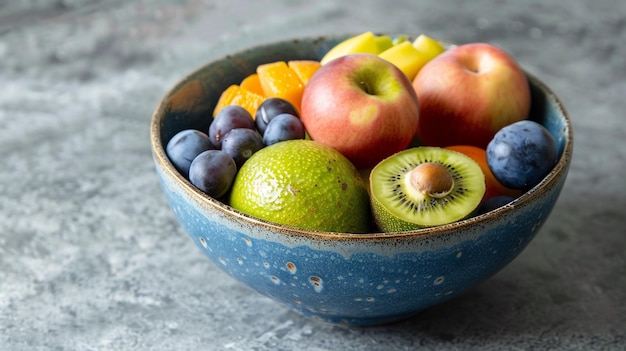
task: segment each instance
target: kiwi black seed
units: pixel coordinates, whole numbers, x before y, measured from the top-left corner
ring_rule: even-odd
[[[370,183],[372,210],[376,224],[382,232],[399,232],[452,223],[468,216],[478,207],[485,191],[485,182],[484,175],[479,165],[472,159],[458,152],[437,147],[420,146],[405,150],[393,155],[382,161],[371,170]]]

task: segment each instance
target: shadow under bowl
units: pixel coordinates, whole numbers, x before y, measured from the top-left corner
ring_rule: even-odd
[[[528,73],[532,96],[531,118],[545,126],[555,138],[558,149],[558,162],[542,182],[509,204],[488,213],[450,224],[408,232],[355,234],[307,231],[271,223],[244,214],[198,190],[179,173],[169,161],[164,150],[169,139],[181,130],[191,128],[207,131],[213,109],[222,91],[230,85],[238,83],[261,64],[280,60],[313,59],[318,60],[333,46],[347,36],[298,39],[259,46],[215,60],[193,71],[181,80],[161,99],[152,116],[150,134],[153,157],[164,194],[180,225],[202,252],[218,267],[240,282],[306,316],[328,322],[352,325],[378,325],[405,319],[429,307],[455,297],[489,278],[513,260],[534,237],[547,219],[557,200],[566,179],[573,151],[572,127],[567,112],[558,97],[536,77]]]

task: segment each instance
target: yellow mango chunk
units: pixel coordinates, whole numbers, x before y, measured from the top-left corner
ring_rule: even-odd
[[[274,62],[260,65],[257,68],[257,72],[265,97],[276,97],[284,99],[288,101],[299,111],[304,88],[305,86],[295,72],[283,61]]]
[[[394,45],[393,39],[390,36],[386,35],[375,36],[375,41],[378,47],[378,53],[380,53],[386,50]]]
[[[260,95],[264,95],[264,93],[260,83],[260,78],[259,80],[258,74],[254,73],[249,75],[242,80],[240,84],[240,87],[247,90]]]
[[[392,44],[395,45],[396,45],[408,40],[406,36],[404,35],[400,35],[398,36],[393,38],[392,40]]]
[[[380,57],[390,62],[400,69],[411,81],[413,80],[419,71],[430,59],[430,57],[414,47],[410,41],[404,41],[390,48],[379,54]]]
[[[265,99],[265,97],[245,89],[238,85],[233,84],[223,91],[219,98],[213,113],[214,118],[223,107],[231,105],[239,105],[248,111],[254,119],[258,107]]]
[[[287,62],[287,65],[293,70],[304,85],[306,86],[313,75],[321,66],[321,64],[319,61],[311,60],[292,60]]]
[[[357,53],[365,53],[376,54],[380,53],[374,34],[370,31],[364,33],[351,37],[339,43],[329,50],[320,61],[322,65],[336,58],[350,54]]]
[[[417,37],[413,42],[413,46],[418,50],[427,55],[431,59],[437,56],[445,51],[444,47],[441,43],[434,39],[423,34]]]

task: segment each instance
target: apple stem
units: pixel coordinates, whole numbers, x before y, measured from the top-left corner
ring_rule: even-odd
[[[360,81],[360,85],[364,88],[363,89],[367,94],[372,95],[373,95],[373,93],[370,88],[370,85],[365,81]]]
[[[454,180],[447,168],[441,164],[430,162],[425,162],[413,169],[410,173],[410,184],[415,189],[430,197],[437,198],[441,198],[446,196],[453,190],[454,184]]]

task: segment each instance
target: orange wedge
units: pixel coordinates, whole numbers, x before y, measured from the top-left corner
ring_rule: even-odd
[[[213,112],[214,118],[222,108],[229,105],[239,105],[248,111],[254,119],[258,106],[265,100],[264,96],[258,94],[245,89],[238,85],[234,84],[225,89],[220,96]]]
[[[471,158],[477,163],[478,163],[483,172],[485,177],[486,189],[482,201],[494,196],[503,195],[514,197],[519,197],[522,193],[520,190],[512,189],[506,187],[499,182],[495,177],[488,166],[486,153],[485,149],[471,145],[451,145],[444,148],[462,153]]]
[[[299,112],[304,86],[304,85],[295,72],[283,61],[274,62],[260,65],[257,68],[257,72],[265,97],[278,97],[289,101]]]
[[[264,95],[264,93],[259,79],[258,74],[254,73],[249,75],[241,81],[240,86],[242,88],[260,95]]]
[[[293,70],[300,79],[305,86],[311,78],[316,71],[321,67],[321,63],[319,61],[309,60],[293,60],[287,62],[288,66]]]

